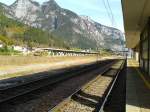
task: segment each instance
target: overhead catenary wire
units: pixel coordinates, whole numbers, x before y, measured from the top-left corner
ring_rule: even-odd
[[[102,0],[107,13],[108,17],[112,23],[112,19],[108,8],[105,2],[105,0]]]
[[[117,26],[117,24],[115,20],[113,12],[110,6],[109,0],[106,0],[106,2],[110,11],[112,19],[112,24],[113,26]]]
[[[108,16],[113,27],[117,26],[114,16],[113,12],[110,6],[110,4],[108,0],[104,1],[106,0],[102,0],[105,8]]]
[[[117,24],[115,20],[113,12],[110,5],[109,0],[102,0],[107,13],[111,23],[113,27],[117,27]],[[123,46],[122,40],[120,35],[119,39],[120,37],[120,41]],[[123,48],[122,47],[122,49],[123,49]]]

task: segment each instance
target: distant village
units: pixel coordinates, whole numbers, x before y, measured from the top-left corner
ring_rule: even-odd
[[[84,50],[80,51],[68,50],[61,49],[51,48],[37,48],[35,47],[31,48],[22,46],[12,45],[13,46],[9,46],[9,48],[15,50],[13,51],[17,51],[24,55],[33,54],[35,56],[45,55],[56,56],[78,56],[93,55],[98,54],[97,52],[93,52],[90,50]],[[1,41],[0,43],[0,48],[3,48],[4,46],[4,45]]]

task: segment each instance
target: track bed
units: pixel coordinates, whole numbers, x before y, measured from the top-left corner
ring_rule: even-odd
[[[103,73],[98,75],[98,76],[81,88],[73,94],[67,99],[65,100],[61,103],[49,111],[50,112],[90,112],[97,111],[101,110],[101,108],[104,104],[110,91],[110,88],[111,90],[114,83],[116,78],[117,78],[118,74],[122,68],[124,61],[122,60],[113,65]]]

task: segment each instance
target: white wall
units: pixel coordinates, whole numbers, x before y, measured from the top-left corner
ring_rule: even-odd
[[[139,61],[139,53],[137,52],[135,52],[135,57],[136,61]]]

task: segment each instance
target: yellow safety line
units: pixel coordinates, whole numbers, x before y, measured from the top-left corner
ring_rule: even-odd
[[[138,73],[144,82],[147,87],[148,87],[149,90],[150,88],[150,84],[145,78],[141,72],[136,68],[134,68]],[[132,63],[131,61],[132,65],[134,65],[133,62]]]

